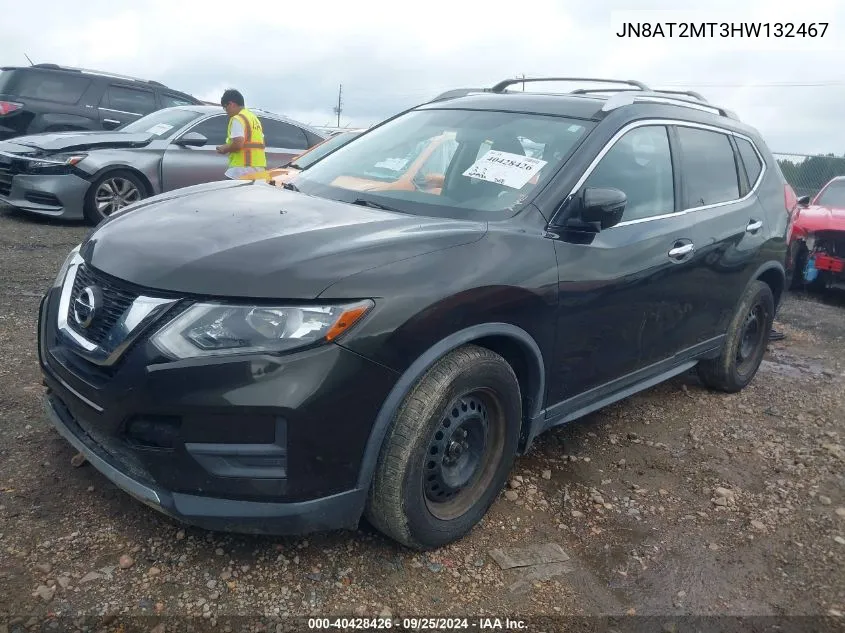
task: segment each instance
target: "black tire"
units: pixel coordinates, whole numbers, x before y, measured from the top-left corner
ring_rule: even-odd
[[[481,520],[503,487],[516,455],[521,419],[521,397],[518,381],[510,365],[500,356],[485,348],[467,345],[449,353],[426,372],[404,399],[385,438],[378,461],[365,512],[366,517],[374,527],[405,546],[419,550],[437,548],[463,537]]]
[[[726,338],[720,356],[715,359],[701,360],[697,366],[698,374],[703,383],[710,388],[731,393],[738,392],[748,385],[755,376],[765,353],[774,318],[775,309],[773,294],[770,287],[762,281],[756,280],[751,283],[742,296],[726,333]]]
[[[84,204],[84,211],[85,219],[90,223],[96,225],[121,208],[148,196],[147,187],[139,175],[129,170],[120,169],[108,171],[97,178],[91,185],[86,194]],[[127,183],[130,188],[120,195],[116,195],[124,190],[113,189],[116,196],[115,204],[106,212],[102,211],[98,195],[101,189],[105,187],[109,182],[122,183]],[[128,192],[131,191],[137,192],[137,195]]]

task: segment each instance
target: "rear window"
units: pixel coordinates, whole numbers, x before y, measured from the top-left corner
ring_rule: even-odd
[[[66,104],[76,104],[90,84],[90,79],[84,76],[63,72],[55,72],[36,70],[7,70],[0,73],[0,93],[26,98],[43,100]]]
[[[748,178],[750,188],[755,184],[762,170],[762,164],[758,155],[749,141],[741,138],[736,138],[737,144]]]
[[[686,193],[685,208],[692,208],[736,200],[740,198],[736,163],[733,149],[726,134],[699,129],[678,126],[678,135],[683,156],[686,185]]]

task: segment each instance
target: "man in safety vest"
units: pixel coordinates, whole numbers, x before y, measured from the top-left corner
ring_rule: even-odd
[[[252,172],[265,170],[267,166],[263,131],[261,123],[257,116],[244,107],[244,97],[238,90],[228,89],[224,93],[221,99],[221,104],[229,117],[226,144],[216,147],[217,152],[229,155],[229,169],[224,173],[227,178],[236,179],[245,174]]]

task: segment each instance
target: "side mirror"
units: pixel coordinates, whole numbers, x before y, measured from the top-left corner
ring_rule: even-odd
[[[187,146],[198,147],[204,146],[208,141],[207,137],[197,132],[188,132],[175,140],[175,144],[187,147]]]
[[[620,222],[627,203],[627,195],[620,190],[611,188],[587,188],[582,193],[579,207],[576,211],[577,218],[583,222],[596,225],[603,229],[610,228]]]
[[[797,202],[798,206],[804,207],[808,207],[810,204],[810,197],[805,195],[799,198],[798,198]]]

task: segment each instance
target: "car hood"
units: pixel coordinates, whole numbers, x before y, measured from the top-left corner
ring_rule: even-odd
[[[833,231],[845,231],[845,208],[830,207],[814,205],[808,207],[799,209],[794,221],[795,226],[806,232]]]
[[[89,264],[107,274],[147,288],[192,295],[288,299],[312,299],[340,279],[368,269],[481,239],[486,231],[486,223],[433,218],[390,212],[309,196],[258,182],[233,181],[199,185],[154,197],[109,219],[95,230],[83,246],[82,255]]]
[[[17,137],[6,143],[0,144],[0,151],[11,151],[15,153],[30,152],[34,149],[46,153],[76,151],[83,151],[104,148],[124,148],[141,147],[149,144],[153,139],[153,135],[146,133],[101,132],[70,132],[48,133],[27,136]],[[10,146],[5,149],[2,145]]]

